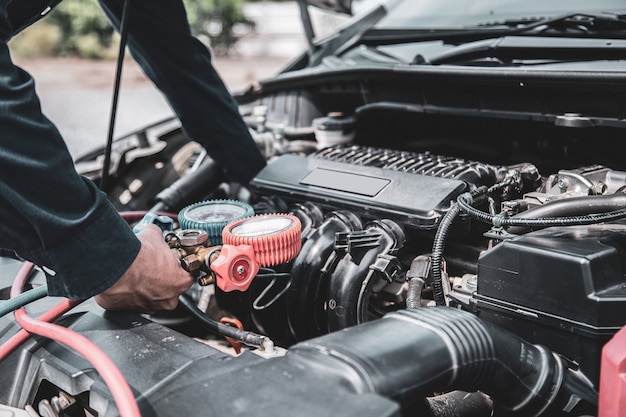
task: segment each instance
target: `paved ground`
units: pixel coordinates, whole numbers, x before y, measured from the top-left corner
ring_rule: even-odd
[[[40,97],[44,114],[55,123],[63,135],[73,156],[78,156],[95,147],[104,145],[107,135],[116,65],[115,61],[88,61],[73,59],[49,59],[23,60],[15,59],[17,64],[32,74],[36,81],[36,88]],[[130,59],[125,59],[116,126],[116,136],[130,132],[171,115],[172,111],[158,90],[148,81],[135,63]],[[287,63],[289,59],[282,57],[264,57],[260,58],[215,58],[214,63],[229,89],[237,90],[275,73]]]

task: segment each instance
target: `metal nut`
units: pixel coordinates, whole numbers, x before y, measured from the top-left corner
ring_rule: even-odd
[[[187,247],[200,246],[205,244],[208,240],[208,234],[204,231],[196,229],[186,229],[177,233],[178,238],[182,247]]]
[[[185,270],[189,272],[193,272],[198,270],[202,267],[203,263],[201,259],[197,255],[193,254],[192,254],[185,256],[181,261],[181,265]]]

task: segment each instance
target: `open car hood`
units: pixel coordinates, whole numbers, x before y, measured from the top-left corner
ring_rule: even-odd
[[[336,12],[341,13],[352,14],[352,0],[298,0],[308,5],[316,7],[322,9]]]

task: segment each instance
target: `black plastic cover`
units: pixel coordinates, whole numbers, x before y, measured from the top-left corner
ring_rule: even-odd
[[[436,227],[443,213],[448,210],[453,200],[468,188],[464,181],[382,169],[377,167],[355,165],[346,163],[292,155],[284,155],[273,161],[258,174],[250,183],[252,189],[261,194],[278,195],[290,201],[310,201],[315,202],[329,209],[349,209],[366,218],[389,218],[409,227],[428,230]]]
[[[626,323],[626,281],[625,274],[626,225],[601,225],[585,227],[556,227],[533,232],[515,239],[504,241],[482,255],[478,263],[478,288],[475,296],[480,310],[480,317],[506,328],[531,342],[545,345],[580,364],[581,368],[594,382],[598,381],[600,352],[604,343]]]

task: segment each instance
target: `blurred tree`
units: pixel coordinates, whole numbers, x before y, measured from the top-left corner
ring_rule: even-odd
[[[45,33],[50,33],[49,41],[46,49],[47,53],[54,55],[72,55],[90,58],[103,58],[116,53],[114,33],[96,0],[63,0],[44,21],[29,28],[12,41],[14,50],[18,53],[36,50],[38,54],[42,54],[41,48],[36,48],[28,44],[38,39],[46,38]],[[239,24],[252,29],[255,24],[243,15],[242,8],[246,0],[184,0],[193,33],[210,45],[216,55],[228,55],[237,41],[236,31]],[[28,36],[27,32],[43,32],[35,36]]]
[[[102,58],[107,55],[113,38],[113,31],[96,0],[64,0],[55,9],[45,21],[49,24],[57,26],[61,32],[61,37],[55,52],[60,55],[76,55],[89,58]]]
[[[222,56],[228,55],[237,41],[236,29],[238,25],[253,29],[255,23],[245,17],[242,10],[245,0],[184,0],[187,9],[188,17],[193,33],[203,39],[207,39],[215,55]]]

